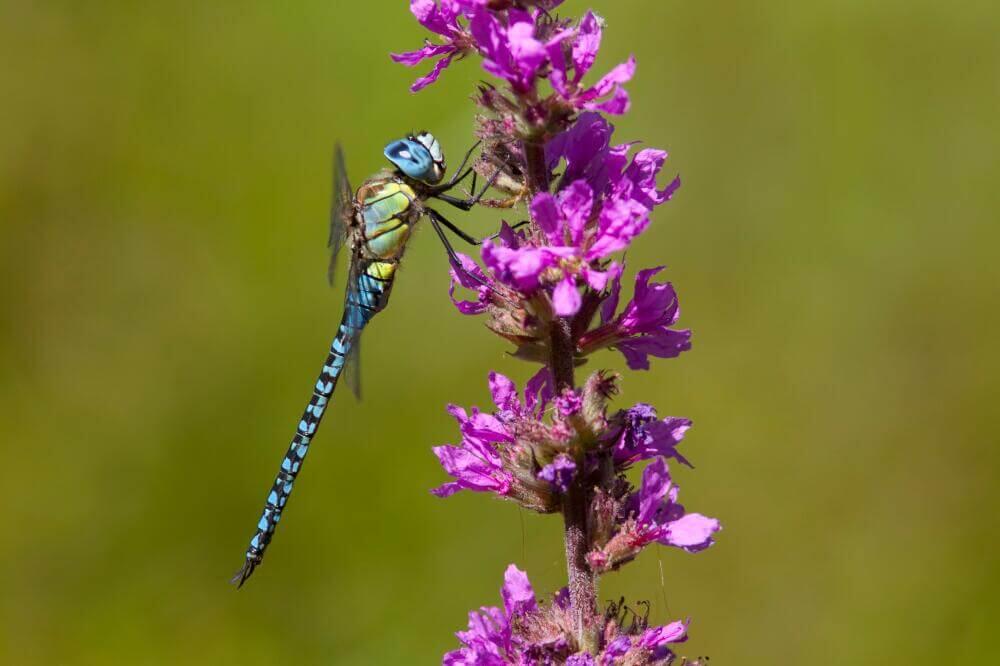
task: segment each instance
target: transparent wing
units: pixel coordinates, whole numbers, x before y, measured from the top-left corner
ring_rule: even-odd
[[[339,142],[335,147],[334,155],[333,188],[333,193],[330,216],[330,224],[328,245],[331,253],[328,271],[328,280],[332,286],[334,280],[337,257],[344,244],[351,217],[353,213],[353,190],[348,179],[343,152]]]
[[[356,400],[360,401],[362,397],[361,388],[361,339],[355,340],[355,342],[346,360],[346,365],[345,369],[347,382]]]
[[[352,248],[344,301],[345,314],[347,308],[356,307],[351,305],[352,301],[357,304],[361,299],[357,297],[357,291],[359,287],[359,276],[366,268],[366,260],[360,255],[360,248]],[[360,336],[354,342],[346,358],[345,377],[355,398],[360,401],[361,397],[361,372],[360,367],[361,341]]]

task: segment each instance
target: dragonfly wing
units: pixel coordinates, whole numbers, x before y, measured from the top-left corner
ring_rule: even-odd
[[[345,241],[350,221],[353,214],[353,192],[347,174],[342,147],[338,143],[334,150],[333,193],[330,217],[330,224],[328,245],[331,253],[328,271],[328,281],[333,285],[337,258]]]
[[[358,293],[360,282],[359,277],[365,270],[368,263],[362,256],[359,247],[354,247],[351,252],[348,279],[345,291],[345,300],[344,305],[346,318],[347,308],[358,308],[355,304],[363,302]],[[345,361],[346,379],[356,399],[361,400],[360,346],[361,341],[359,336],[354,341]],[[360,312],[355,320],[360,322],[363,316]]]
[[[355,340],[355,342],[346,360],[346,365],[345,369],[347,382],[356,400],[360,401],[362,396],[361,389],[361,364],[360,360],[361,352],[361,339]]]

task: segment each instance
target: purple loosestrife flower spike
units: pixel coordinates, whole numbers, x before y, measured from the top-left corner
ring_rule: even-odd
[[[455,59],[477,55],[491,80],[480,83],[473,98],[482,110],[475,118],[482,149],[471,167],[505,198],[478,200],[482,206],[507,210],[515,228],[502,221],[499,233],[481,247],[481,260],[452,252],[449,297],[461,314],[483,316],[489,329],[514,346],[513,357],[541,365],[521,391],[509,377],[493,371],[489,376],[492,410],[448,406],[459,427],[460,443],[432,449],[450,480],[431,491],[442,498],[463,490],[487,492],[540,513],[563,514],[568,583],[547,602],[537,598],[526,574],[512,565],[505,572],[501,607],[484,607],[469,614],[468,629],[457,634],[462,646],[444,656],[444,664],[478,666],[544,664],[578,666],[666,664],[674,662],[673,646],[687,639],[688,620],[651,628],[641,616],[628,623],[620,605],[612,604],[603,612],[597,604],[597,577],[629,563],[643,549],[657,543],[696,553],[710,546],[721,527],[718,520],[684,509],[666,461],[692,466],[679,449],[692,421],[677,417],[660,418],[653,406],[643,403],[608,413],[620,381],[618,374],[598,369],[579,386],[575,370],[600,349],[618,350],[631,370],[650,369],[650,358],[672,358],[691,348],[691,332],[675,327],[681,314],[673,285],[656,281],[663,267],[637,271],[632,295],[622,307],[623,254],[651,226],[654,213],[677,193],[680,178],[662,178],[667,151],[615,140],[615,129],[604,116],[625,114],[632,103],[625,88],[637,71],[634,56],[598,74],[594,74],[606,23],[592,10],[576,20],[555,14],[562,0],[410,0],[410,11],[431,36],[420,49],[391,55],[407,67],[433,60],[431,70],[412,84],[413,92],[432,84]],[[644,464],[638,489],[628,480],[627,469]]]

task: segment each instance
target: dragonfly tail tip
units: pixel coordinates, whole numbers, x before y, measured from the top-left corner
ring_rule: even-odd
[[[251,559],[247,559],[244,564],[236,574],[231,578],[230,583],[236,586],[237,589],[240,589],[253,573],[257,563]]]

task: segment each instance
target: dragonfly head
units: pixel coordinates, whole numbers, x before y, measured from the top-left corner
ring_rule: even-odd
[[[433,185],[439,183],[443,177],[446,169],[444,156],[438,141],[433,135],[425,131],[415,135],[410,135],[405,138],[390,142],[384,149],[384,154],[388,160],[406,176],[415,180]]]

